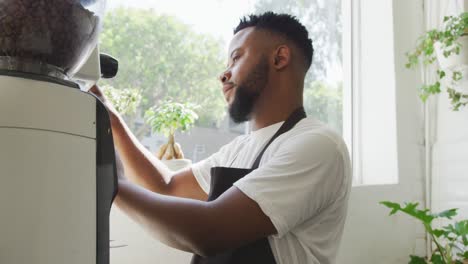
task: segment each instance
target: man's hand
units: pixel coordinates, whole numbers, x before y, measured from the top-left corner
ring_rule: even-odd
[[[88,93],[90,93],[96,96],[104,105],[108,111],[110,116],[111,122],[118,118],[119,114],[113,105],[104,94],[102,90],[96,85],[93,85],[88,91]]]

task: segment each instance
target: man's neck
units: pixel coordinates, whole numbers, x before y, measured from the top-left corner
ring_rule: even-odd
[[[282,78],[278,77],[278,78],[270,82],[276,86],[270,86],[264,91],[259,99],[256,103],[251,116],[252,130],[253,131],[260,129],[279,122],[284,121],[288,118],[290,114],[298,108],[303,106],[303,81],[296,81],[300,79]]]
[[[288,118],[291,113],[297,109],[302,106],[302,103],[292,103],[287,105],[282,105],[281,107],[277,106],[264,107],[260,109],[256,109],[256,110],[252,116],[251,122],[252,124],[252,132],[257,130],[271,125],[280,122],[284,121]]]

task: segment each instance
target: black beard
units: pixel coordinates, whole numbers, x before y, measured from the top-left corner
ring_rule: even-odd
[[[262,57],[259,63],[255,66],[253,70],[246,78],[244,82],[238,85],[233,102],[229,108],[229,114],[232,120],[238,124],[250,120],[252,112],[256,103],[262,92],[266,86],[268,81],[268,61],[266,57]]]

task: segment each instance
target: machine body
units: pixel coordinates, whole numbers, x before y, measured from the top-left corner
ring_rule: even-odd
[[[24,77],[0,75],[0,210],[1,214],[0,229],[0,263],[29,263],[42,264],[65,263],[93,263],[100,264],[109,263],[109,215],[112,202],[117,190],[115,168],[115,155],[108,115],[102,103],[91,95],[83,92],[76,86],[69,86],[35,78],[28,78],[27,73]]]

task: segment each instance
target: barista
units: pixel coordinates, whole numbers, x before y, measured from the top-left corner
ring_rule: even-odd
[[[251,121],[253,132],[236,138],[210,157],[176,173],[172,172],[140,144],[111,104],[96,85],[90,90],[104,102],[110,113],[115,145],[121,157],[119,168],[119,191],[115,201],[119,208],[163,242],[172,247],[194,253],[192,264],[207,263],[276,263],[281,264],[334,263],[339,243],[342,235],[351,183],[349,158],[343,139],[313,117],[306,117],[303,107],[304,78],[312,62],[313,48],[305,27],[292,16],[268,12],[260,15],[252,15],[242,19],[236,28],[229,48],[227,69],[218,77],[228,106],[230,117],[236,122]]]

